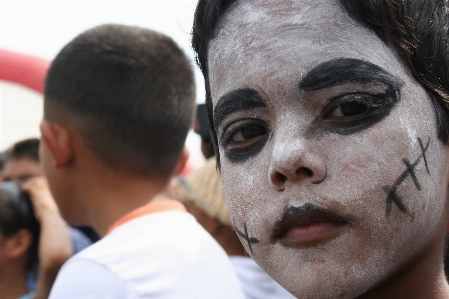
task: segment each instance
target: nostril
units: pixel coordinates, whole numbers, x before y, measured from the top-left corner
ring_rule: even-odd
[[[299,168],[298,170],[297,168],[296,175],[301,175],[299,174],[303,173],[308,177],[312,177],[313,175],[313,171],[308,168]]]
[[[287,178],[286,176],[281,173],[280,174],[279,172],[275,174],[273,178],[274,182],[279,183],[277,184],[282,184],[286,182]]]

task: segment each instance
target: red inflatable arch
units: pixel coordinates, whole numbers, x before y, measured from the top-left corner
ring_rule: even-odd
[[[44,81],[50,62],[48,60],[33,56],[11,51],[3,49],[0,49],[0,80],[11,81],[22,85],[41,93],[43,92],[44,85]]]

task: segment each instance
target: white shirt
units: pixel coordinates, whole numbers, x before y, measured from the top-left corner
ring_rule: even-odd
[[[146,215],[127,222],[115,229],[103,239],[71,258],[63,267],[58,275],[50,295],[50,299],[65,299],[69,298],[98,299],[104,298],[113,299],[161,298],[224,299],[239,299],[244,297],[237,278],[228,258],[222,248],[216,242],[196,221],[194,217],[187,213],[178,211],[166,211]]]
[[[261,268],[256,263],[252,258],[241,256],[231,256],[230,258],[236,272],[244,293],[247,299],[292,299],[297,297],[294,296],[286,290],[274,280]]]

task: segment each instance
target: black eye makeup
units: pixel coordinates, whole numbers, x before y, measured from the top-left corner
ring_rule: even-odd
[[[308,126],[306,136],[322,136],[322,134],[334,133],[343,135],[347,135],[359,132],[374,125],[386,117],[400,100],[400,90],[404,84],[400,79],[392,75],[378,66],[362,60],[347,58],[338,58],[320,64],[307,73],[299,83],[300,94],[306,94],[309,100],[322,102],[321,111],[314,112],[316,117]],[[217,132],[219,146],[223,149],[226,157],[233,163],[245,162],[249,158],[258,154],[267,142],[270,132],[269,119],[254,117],[257,115],[256,110],[267,107],[267,102],[256,90],[249,88],[245,88],[232,91],[219,98],[213,112],[214,126]]]
[[[245,120],[238,121],[227,127],[223,135],[219,142],[221,147],[225,149],[227,158],[234,162],[241,162],[245,161],[250,157],[255,155],[262,149],[266,142],[268,137],[268,132],[267,123],[260,119],[243,119]]]
[[[369,93],[356,93],[346,94],[332,98],[324,108],[321,113],[309,127],[329,133],[335,133],[345,135],[356,133],[368,128],[380,121],[388,115],[399,100],[399,95],[392,90],[388,90],[383,94]]]
[[[404,83],[399,79],[377,66],[368,62],[355,59],[340,58],[320,64],[309,72],[301,81],[299,85],[300,89],[306,92],[312,92],[331,88],[337,86],[352,85],[357,86],[358,91],[345,93],[335,96],[328,100],[321,113],[309,127],[309,133],[316,133],[317,131],[347,135],[359,132],[372,126],[388,116],[395,105],[400,99],[400,89]],[[379,93],[378,89],[385,90]]]
[[[236,163],[243,162],[255,155],[263,148],[268,138],[268,125],[266,121],[258,118],[244,118],[235,120],[229,125],[222,125],[226,118],[234,113],[267,107],[264,99],[260,96],[258,92],[252,89],[247,88],[232,91],[219,99],[213,113],[214,119],[214,125],[217,130],[218,141],[221,148],[225,149],[225,156],[232,162]]]

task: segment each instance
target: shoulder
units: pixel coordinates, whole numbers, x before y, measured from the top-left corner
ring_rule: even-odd
[[[227,256],[221,247],[216,242],[196,221],[192,216],[186,213],[170,211],[151,214],[126,223],[113,231],[109,235],[73,257],[66,264],[58,277],[55,291],[67,289],[65,285],[80,285],[95,289],[106,288],[105,292],[119,293],[127,286],[132,286],[133,290],[127,292],[134,292],[142,298],[236,298],[243,298],[238,280]],[[123,295],[116,297],[95,293],[91,298],[134,298]],[[63,298],[61,295],[50,298]],[[118,291],[113,289],[121,287]]]
[[[104,266],[99,264],[94,261],[81,258],[75,258],[70,260],[63,266],[58,275],[50,293],[50,299],[63,298],[81,298],[85,299],[104,298],[131,298],[129,299],[140,298],[127,285],[125,281]]]

